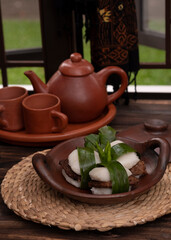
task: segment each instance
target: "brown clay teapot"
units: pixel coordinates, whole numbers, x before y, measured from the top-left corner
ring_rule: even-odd
[[[69,122],[76,123],[87,122],[97,118],[103,111],[106,106],[114,101],[120,97],[123,93],[127,86],[128,82],[127,75],[124,70],[120,68],[115,66],[111,66],[107,67],[96,73],[94,72],[94,68],[91,63],[86,60],[82,58],[81,54],[77,53],[70,54],[70,59],[65,60],[59,67],[58,71],[50,78],[47,84],[44,84],[39,78],[33,71],[26,71],[25,74],[30,80],[36,93],[46,92],[54,94],[58,96],[61,100],[62,112],[66,114],[69,118]],[[121,80],[121,85],[119,89],[112,94],[108,95],[106,89],[106,82],[108,78],[112,74],[118,74]]]

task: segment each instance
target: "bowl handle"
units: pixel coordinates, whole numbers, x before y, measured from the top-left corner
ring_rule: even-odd
[[[166,139],[162,138],[156,138],[158,137],[154,138],[153,138],[144,143],[144,145],[145,149],[146,149],[150,148],[154,150],[155,148],[159,148],[160,152],[159,153],[159,158],[158,163],[156,169],[156,171],[161,171],[165,170],[169,161],[170,153],[170,145]]]
[[[56,185],[52,175],[49,168],[47,159],[46,155],[39,153],[38,153],[33,156],[32,161],[33,166],[37,173],[43,181],[47,182],[51,185],[53,186]]]

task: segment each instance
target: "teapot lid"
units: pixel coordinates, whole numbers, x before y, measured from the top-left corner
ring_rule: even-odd
[[[93,72],[94,72],[94,68],[91,63],[84,59],[82,59],[82,55],[78,53],[73,53],[70,55],[70,59],[65,60],[59,67],[59,71],[63,74],[69,76],[84,76],[89,74]]]

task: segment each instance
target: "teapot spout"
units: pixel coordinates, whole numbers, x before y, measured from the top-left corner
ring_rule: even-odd
[[[30,71],[25,71],[24,74],[28,77],[31,82],[34,89],[35,93],[46,93],[48,92],[48,88],[46,84],[44,83],[43,82],[33,71],[29,70]]]

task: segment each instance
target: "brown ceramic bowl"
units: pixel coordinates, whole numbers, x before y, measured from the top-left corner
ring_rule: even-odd
[[[153,186],[161,179],[164,174],[169,158],[170,149],[168,143],[165,139],[159,138],[153,138],[147,142],[141,143],[123,138],[119,138],[131,146],[139,152],[141,156],[141,158],[145,163],[148,174],[143,177],[142,178],[137,187],[137,188],[129,192],[122,193],[109,195],[94,195],[86,190],[82,190],[71,185],[65,180],[61,172],[61,166],[59,165],[59,161],[68,157],[69,153],[77,147],[83,146],[84,142],[84,137],[77,138],[71,139],[61,143],[55,147],[45,156],[42,154],[35,154],[32,160],[35,169],[42,180],[48,184],[53,188],[65,195],[73,199],[83,202],[93,204],[111,204],[123,202],[128,201],[142,194],[147,191]],[[161,148],[159,156],[154,150],[157,147]]]

